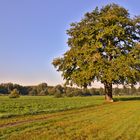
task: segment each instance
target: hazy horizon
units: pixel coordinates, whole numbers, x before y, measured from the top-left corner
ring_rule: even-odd
[[[64,52],[68,50],[67,41],[68,36],[66,34],[66,30],[69,29],[69,24],[80,20],[86,12],[90,12],[97,6],[101,7],[107,4],[111,3],[115,3],[128,9],[131,15],[132,16],[140,14],[140,10],[139,6],[140,2],[135,0],[99,0],[88,0],[84,1],[78,0],[60,0],[56,2],[56,0],[25,0],[21,1],[17,0],[5,0],[0,2],[0,16],[1,20],[0,25],[0,53],[1,51],[0,59],[0,83],[6,83],[10,82],[19,84],[24,85],[36,85],[40,83],[45,82],[49,85],[55,85],[64,83],[63,79],[60,73],[56,71],[56,70],[51,63],[53,59],[60,56],[61,57]],[[96,83],[95,86],[100,86],[100,84]]]

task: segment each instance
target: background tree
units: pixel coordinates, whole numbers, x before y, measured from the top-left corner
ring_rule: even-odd
[[[33,96],[37,96],[38,94],[36,88],[32,88],[28,93],[28,95]]]
[[[130,15],[126,9],[116,4],[109,4],[99,10],[98,8],[89,13],[86,13],[83,19],[79,22],[71,24],[71,28],[67,32],[68,36],[69,34],[68,45],[70,48],[64,55],[63,57],[54,59],[53,64],[57,69],[57,70],[62,72],[62,75],[66,81],[66,84],[71,84],[69,85],[75,84],[78,86],[86,88],[86,87],[92,85],[90,84],[96,80],[104,84],[105,92],[105,99],[108,101],[112,101],[112,84],[136,84],[140,79],[140,45],[138,44],[140,40],[140,18],[138,17],[131,18]]]
[[[113,90],[114,95],[120,95],[120,91],[122,91],[117,87],[116,86]]]
[[[64,89],[61,85],[57,85],[53,88],[54,92],[54,96],[58,98],[63,96],[64,90]]]
[[[38,96],[39,95],[47,95],[48,94],[47,87],[48,87],[47,83],[43,83],[39,84],[36,88]]]

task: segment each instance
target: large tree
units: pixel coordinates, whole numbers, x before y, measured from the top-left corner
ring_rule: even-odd
[[[126,9],[116,4],[110,4],[100,9],[96,8],[90,13],[86,13],[84,17],[80,22],[72,23],[70,29],[66,31],[69,36],[68,41],[68,45],[70,48],[61,58],[57,58],[53,60],[53,64],[57,69],[57,70],[62,72],[62,75],[66,81],[66,84],[75,84],[82,87],[86,88],[86,87],[91,85],[95,80],[99,81],[104,84],[105,92],[105,99],[109,101],[113,101],[112,98],[112,84],[136,84],[140,79],[140,47],[139,43],[140,39],[140,17],[136,16],[132,18]]]

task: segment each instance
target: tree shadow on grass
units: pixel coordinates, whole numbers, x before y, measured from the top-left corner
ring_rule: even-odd
[[[114,100],[115,102],[122,101],[136,101],[140,100],[140,96],[135,97],[131,96],[133,97],[130,96],[128,97],[115,97]]]

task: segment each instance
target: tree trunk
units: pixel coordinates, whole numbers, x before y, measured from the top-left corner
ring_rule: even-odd
[[[105,82],[104,84],[105,96],[105,100],[108,102],[113,102],[112,93],[112,83]]]

